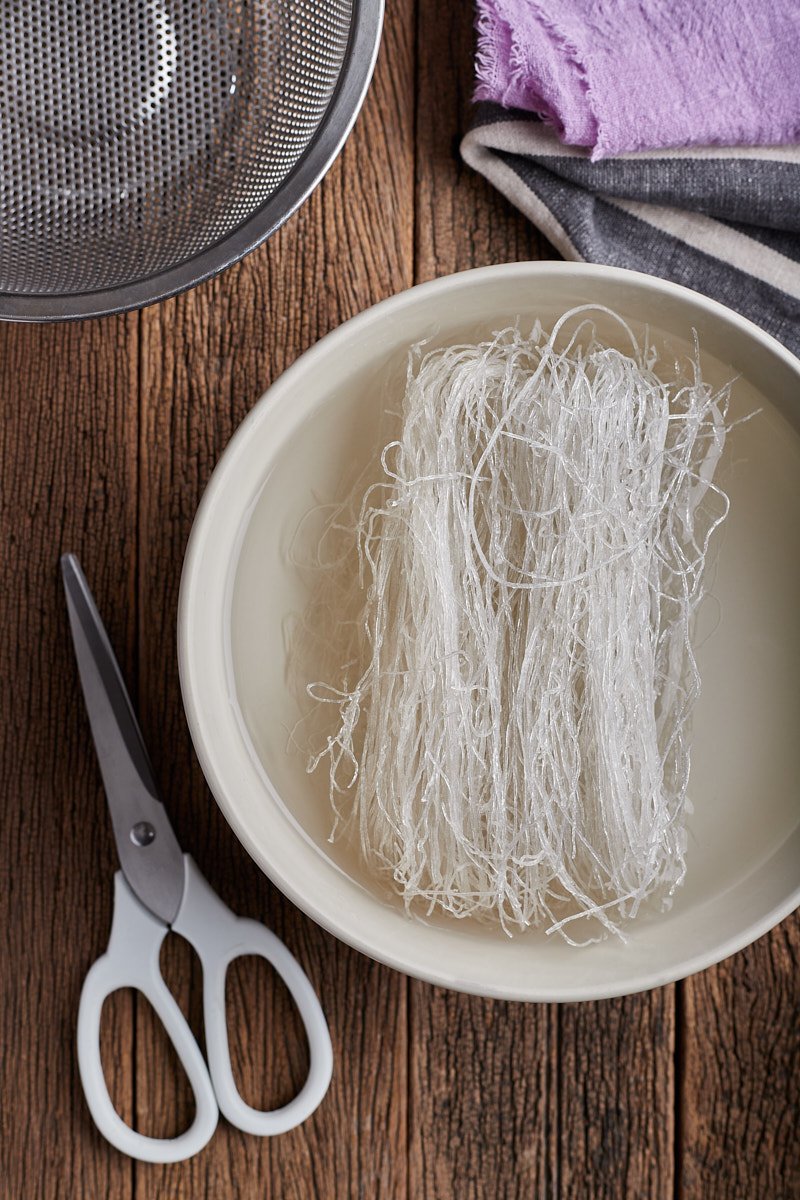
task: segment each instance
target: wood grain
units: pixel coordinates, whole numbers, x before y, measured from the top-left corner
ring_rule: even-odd
[[[68,634],[57,558],[66,549],[79,552],[126,670],[132,672],[135,659],[135,614],[137,318],[119,318],[84,326],[38,327],[0,326],[0,430],[3,618],[0,622],[0,673],[3,701],[0,741],[3,769],[3,807],[0,828],[0,1182],[2,1196],[60,1197],[65,1178],[83,1195],[129,1197],[133,1180],[129,1162],[108,1153],[84,1106],[74,1054],[77,1001],[85,971],[106,945],[110,924],[115,853]],[[131,1076],[120,1068],[132,1051],[130,998],[116,1004],[113,1023],[104,1022],[104,1058],[111,1071],[110,1086],[125,1116],[131,1117]]]
[[[557,1195],[565,1200],[636,1198],[665,1199],[674,1195],[674,987],[668,987],[645,994],[609,1001],[561,1006],[558,1015],[558,1057],[556,1071],[559,1082],[559,1181]]]
[[[546,1008],[498,1002],[449,993],[412,980],[410,1007],[411,1090],[409,1107],[410,1139],[410,1197],[428,1200],[499,1200],[553,1196],[555,1112],[552,1073],[556,1055],[554,1018]],[[433,0],[420,0],[418,21],[415,282],[492,262],[543,256],[547,249],[530,223],[461,163],[458,151],[460,136],[466,130],[472,82],[472,6],[452,4],[445,9]]]
[[[237,424],[274,378],[302,351],[346,318],[413,281],[413,6],[402,2],[389,11],[383,49],[369,99],[342,156],[312,198],[275,238],[232,271],[190,294],[142,314],[142,400],[140,502],[141,703],[144,722],[180,838],[225,900],[237,911],[264,919],[297,955],[320,994],[334,1041],[336,1073],[326,1104],[302,1128],[278,1139],[259,1141],[221,1124],[210,1148],[191,1163],[171,1167],[137,1168],[136,1189],[140,1197],[259,1196],[304,1200],[338,1197],[406,1197],[406,1157],[395,1150],[406,1142],[406,980],[344,948],[293,909],[248,860],[207,793],[192,755],[176,685],[174,633],[179,577],[186,540],[202,488]],[[236,1070],[246,1094],[265,1102],[271,1094],[291,1095],[302,1078],[305,1052],[285,996],[251,960],[241,963],[229,987],[229,1024],[239,1032]],[[186,1113],[186,1095],[161,1068],[163,1060],[148,1030],[137,1081],[138,1119],[147,1117],[142,1098],[166,1120],[171,1109]],[[198,993],[199,979],[195,973],[183,995]]]
[[[800,917],[796,913],[765,937],[727,961],[684,983],[680,1175],[680,1196],[685,1200],[740,1200],[796,1200],[800,1193]]]
[[[141,314],[61,327],[0,326],[0,519],[3,812],[0,842],[0,1199],[223,1200],[644,1200],[799,1200],[800,1188],[800,920],[796,916],[735,958],[677,987],[610,1002],[557,1008],[485,1001],[411,982],[340,945],[291,907],[251,863],[220,816],[194,759],[181,707],[175,660],[175,616],[183,551],[199,497],[234,428],[273,379],[315,340],[363,307],[416,281],[486,263],[553,255],[553,251],[524,218],[461,163],[456,148],[466,127],[472,83],[472,7],[464,2],[392,0],[374,86],[344,153],[308,204],[265,246],[216,281]],[[65,548],[79,551],[133,690],[179,838],[233,909],[266,921],[299,957],[321,995],[333,1035],[336,1072],[330,1095],[308,1124],[284,1137],[261,1142],[221,1124],[209,1147],[193,1161],[166,1168],[133,1163],[106,1146],[91,1124],[80,1090],[74,1054],[76,1004],[85,971],[107,942],[115,854],[67,634],[56,560]],[[268,969],[247,958],[228,977],[228,1008],[235,1072],[248,1101],[271,1105],[289,1096],[304,1074],[305,1054],[292,1008]],[[146,1004],[118,996],[104,1020],[104,1057],[120,1112],[148,1132],[169,1136],[191,1120],[191,1099]],[[173,936],[161,955],[165,975],[200,1038],[201,981],[193,951]]]
[[[470,4],[451,3],[444,5],[435,0],[419,0],[417,55],[416,198],[415,282],[445,274],[497,262],[559,257],[549,244],[522,214],[461,161],[459,150],[460,139],[468,128],[473,86],[473,11]]]
[[[546,1009],[453,997],[431,1002],[429,988],[412,984],[412,1058],[414,1062],[411,1120],[414,1129],[435,1121],[436,1136],[427,1146],[422,1136],[414,1143],[417,1190],[411,1193],[432,1198],[549,1196],[607,1198],[667,1197],[673,1195],[674,989],[614,1002]],[[420,113],[437,115],[437,120],[418,119],[416,276],[419,280],[486,263],[558,256],[529,222],[460,162],[456,144],[467,127],[472,81],[472,35],[470,6],[450,5],[445,15],[433,0],[421,0],[418,63]],[[487,1052],[479,1038],[463,1036],[464,1030],[490,1029],[491,1060],[505,1069],[481,1074],[481,1089],[470,1110],[488,1114],[484,1121],[473,1121],[465,1138],[465,1112],[447,1098],[460,1095]],[[503,1132],[498,1153],[498,1119]]]
[[[554,1196],[556,1095],[551,1069],[555,1059],[555,1023],[553,1010],[470,997],[412,982],[410,1013],[411,1048],[410,1145],[410,1196],[440,1200],[479,1200]]]

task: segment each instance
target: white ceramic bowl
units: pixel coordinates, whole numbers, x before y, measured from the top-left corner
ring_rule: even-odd
[[[242,424],[215,471],[196,518],[185,562],[179,618],[179,655],[184,700],[196,750],[211,788],[230,824],[257,863],[296,904],[331,932],[370,956],[431,982],[488,996],[544,1001],[608,997],[664,984],[718,961],[761,935],[800,903],[800,738],[798,585],[800,581],[800,362],[755,326],[701,295],[643,275],[602,267],[547,262],[501,265],[443,278],[402,293],[349,321],[307,352],[277,381]],[[367,454],[377,435],[383,383],[403,370],[408,347],[425,336],[440,341],[488,332],[518,317],[540,317],[546,325],[575,303],[602,302],[678,346],[697,330],[707,376],[723,380],[737,374],[735,416],[760,408],[760,416],[736,429],[729,439],[722,479],[732,499],[713,583],[713,601],[704,607],[697,636],[704,689],[695,722],[688,877],[669,913],[639,916],[625,945],[613,939],[581,950],[535,931],[516,938],[453,919],[414,921],[362,872],[356,855],[328,839],[331,825],[324,780],[307,776],[303,757],[286,746],[298,707],[286,680],[285,617],[303,607],[306,586],[286,554],[303,516],[315,503],[340,495],[343,476]]]

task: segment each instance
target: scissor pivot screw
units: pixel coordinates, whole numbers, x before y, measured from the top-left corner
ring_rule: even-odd
[[[146,821],[141,821],[134,824],[130,831],[130,839],[137,847],[144,847],[148,846],[155,840],[156,832],[152,824]]]

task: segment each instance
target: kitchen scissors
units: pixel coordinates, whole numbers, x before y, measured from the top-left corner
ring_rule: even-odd
[[[316,994],[301,967],[277,937],[258,921],[236,917],[213,891],[190,856],[182,852],[158,794],[146,748],[112,647],[77,558],[69,553],[60,559],[69,618],[80,678],[111,817],[121,868],[114,876],[114,912],[108,949],[88,971],[80,997],[77,1037],[78,1063],[87,1105],[100,1132],[120,1151],[147,1162],[177,1162],[198,1152],[212,1137],[221,1111],[230,1123],[247,1132],[263,1136],[285,1132],[305,1120],[323,1100],[332,1075],[332,1048],[327,1024]],[[283,1108],[266,1112],[252,1108],[239,1095],[231,1068],[225,1012],[225,979],[228,966],[239,955],[261,954],[282,977],[303,1019],[309,1046],[310,1072],[299,1094]],[[189,1129],[173,1139],[152,1138],[134,1131],[118,1115],[109,1096],[100,1055],[100,1022],[103,1003],[111,993],[126,986],[141,990],[159,1016],[188,1077],[195,1097],[196,1115]],[[207,1064],[180,1008],[162,978],[159,963],[161,945],[170,928],[188,940],[199,955],[203,972],[203,1003]]]

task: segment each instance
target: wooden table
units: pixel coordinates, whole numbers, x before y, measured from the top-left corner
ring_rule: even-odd
[[[3,812],[0,824],[1,984],[0,1196],[2,1200],[273,1197],[297,1200],[498,1200],[502,1198],[785,1200],[800,1196],[800,921],[795,917],[728,962],[679,985],[630,999],[556,1007],[481,1001],[410,980],[344,947],[296,911],[257,870],[220,817],[195,763],[180,702],[175,655],[176,602],[184,546],[202,489],[234,429],[267,386],[317,338],[375,301],[422,280],[475,265],[553,254],[529,225],[460,163],[457,152],[471,91],[471,11],[467,0],[390,0],[380,61],[368,101],[342,156],[308,204],[264,247],[218,280],[148,311],[65,327],[0,327],[2,490],[2,714]],[[80,554],[130,681],[180,840],[229,904],[270,924],[306,966],[330,1019],[336,1062],[334,1083],[324,1105],[302,1129],[272,1141],[245,1136],[223,1124],[207,1149],[192,1162],[166,1167],[135,1164],[111,1150],[94,1130],[79,1089],[74,1050],[75,1013],[82,978],[107,941],[115,854],[73,663],[57,569],[58,555],[69,548]],[[170,1136],[184,1126],[192,1107],[146,1003],[125,993],[115,997],[105,1021],[105,1055],[119,1109],[145,1131]],[[292,1012],[263,965],[250,958],[230,972],[229,1010],[238,1077],[251,1104],[286,1100],[305,1066]],[[166,971],[197,1029],[200,973],[186,944],[173,937],[165,951]]]

